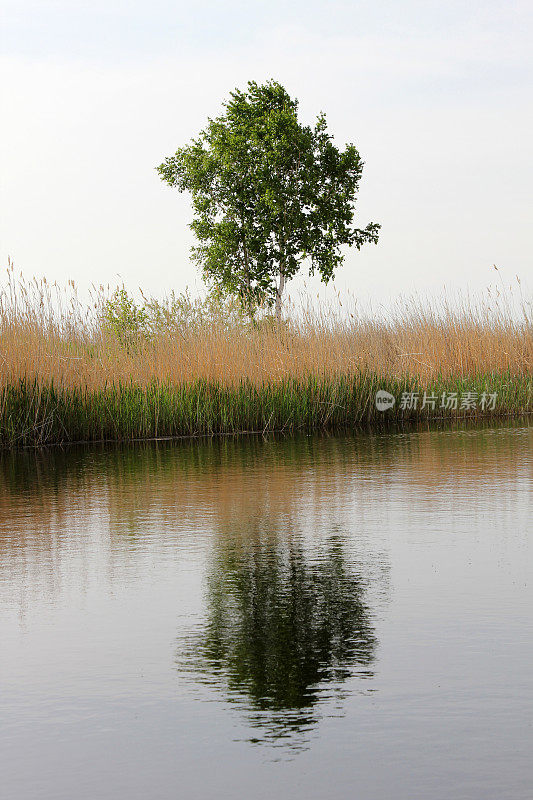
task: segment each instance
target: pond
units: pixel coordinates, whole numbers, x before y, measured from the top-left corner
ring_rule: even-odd
[[[523,422],[498,426],[282,439],[253,438],[149,443],[120,447],[84,447],[3,454],[0,466],[0,752],[3,795],[10,800],[140,798],[302,798],[528,800],[533,796],[533,572],[532,523],[533,427]]]

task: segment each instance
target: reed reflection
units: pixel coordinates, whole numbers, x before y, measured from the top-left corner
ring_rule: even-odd
[[[0,453],[0,589],[7,597],[45,595],[54,602],[67,580],[84,588],[89,579],[107,580],[107,590],[143,574],[149,559],[162,565],[179,552],[189,553],[194,538],[198,552],[210,552],[210,538],[223,529],[249,527],[259,509],[276,511],[269,520],[271,530],[284,530],[289,518],[295,529],[325,531],[332,522],[349,528],[354,520],[361,525],[386,506],[394,492],[412,507],[446,511],[459,495],[472,511],[507,500],[514,486],[531,481],[532,421],[528,418],[501,426],[479,424],[383,435],[364,433],[334,437],[296,437],[265,440],[260,437],[196,441],[145,443],[133,446],[111,447],[98,446]]]

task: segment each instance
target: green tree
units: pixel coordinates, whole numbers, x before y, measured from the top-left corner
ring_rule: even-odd
[[[225,114],[209,121],[199,137],[167,159],[157,168],[161,178],[181,191],[188,190],[192,195],[194,218],[191,227],[200,243],[193,250],[193,258],[202,268],[205,279],[224,293],[238,296],[252,315],[258,303],[275,306],[279,320],[284,286],[296,273],[305,259],[309,260],[309,274],[318,273],[326,284],[343,260],[341,245],[354,245],[359,249],[366,242],[377,242],[380,225],[371,222],[364,230],[353,227],[354,207],[363,164],[357,149],[350,143],[343,152],[332,143],[324,114],[319,115],[313,128],[298,122],[298,101],[292,99],[279,83],[271,81],[263,85],[249,81],[247,92],[236,90],[224,105]]]

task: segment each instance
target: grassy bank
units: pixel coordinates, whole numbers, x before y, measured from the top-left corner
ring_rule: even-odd
[[[251,323],[234,304],[212,300],[192,301],[186,296],[136,303],[124,293],[96,292],[90,307],[79,302],[73,284],[66,290],[40,283],[15,282],[12,275],[0,295],[0,446],[9,447],[74,441],[125,440],[155,437],[227,434],[248,431],[332,429],[357,425],[383,425],[415,419],[516,414],[533,411],[533,327],[527,304],[522,303],[522,314],[511,313],[499,295],[477,304],[405,305],[387,318],[365,317],[338,307],[317,312],[305,308],[280,325],[263,315]],[[383,411],[375,408],[376,391],[385,390],[395,398],[394,406]]]
[[[36,380],[3,387],[0,394],[0,445],[4,447],[41,445],[60,442],[140,439],[144,438],[228,434],[245,432],[332,430],[360,425],[384,426],[404,422],[447,417],[451,419],[526,413],[532,410],[533,378],[500,374],[478,375],[458,379],[448,378],[422,385],[417,378],[385,379],[369,372],[337,377],[284,380],[255,385],[247,380],[233,386],[202,380],[178,386],[155,384],[146,387],[109,385],[103,389],[72,388],[41,384]],[[383,411],[376,409],[375,397],[377,389],[384,389],[395,397],[395,407]],[[401,407],[403,393],[418,397],[417,408]],[[461,400],[467,393],[476,395],[476,408],[461,408]],[[480,408],[480,400],[485,395],[496,394],[494,408]],[[453,395],[457,396],[457,408],[442,407]],[[424,392],[435,399],[423,408]]]

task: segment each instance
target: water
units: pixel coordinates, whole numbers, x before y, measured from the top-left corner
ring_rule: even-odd
[[[140,798],[302,798],[528,800],[533,796],[533,670],[532,497],[533,427],[512,427],[312,438],[150,444],[118,449],[93,448],[4,455],[0,467],[0,769],[2,796],[10,800]]]

